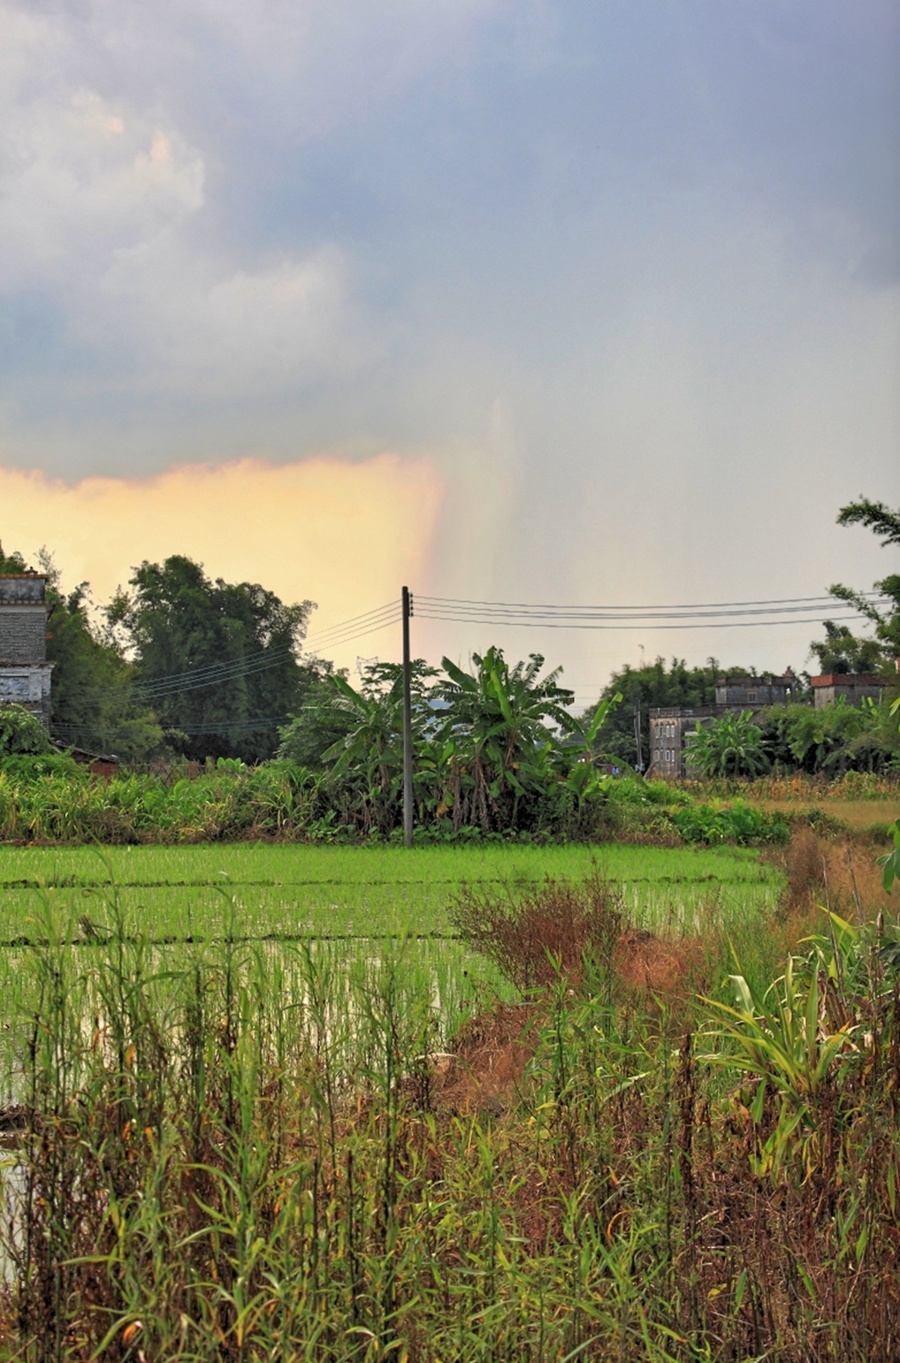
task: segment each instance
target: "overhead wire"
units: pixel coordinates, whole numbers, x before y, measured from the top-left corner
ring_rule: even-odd
[[[233,681],[292,662],[301,661],[303,653],[316,654],[327,648],[338,647],[399,622],[401,615],[400,602],[391,602],[307,637],[300,645],[301,655],[299,660],[293,646],[278,650],[264,650],[222,663],[209,665],[132,683],[132,694],[143,700],[163,699],[167,696]],[[109,694],[123,689],[121,684],[110,686],[88,686],[71,688],[79,694]]]
[[[551,603],[487,601],[480,599],[434,597],[417,593],[414,599],[418,602],[445,603],[464,606],[486,606],[510,608],[515,610],[577,611],[615,610],[633,612],[668,610],[729,609],[733,607],[826,603],[839,599],[829,593],[810,597],[778,598],[725,602],[681,603],[674,605],[663,605],[655,604],[651,606],[615,605],[574,607]],[[860,596],[867,599],[883,599],[883,594],[878,592],[860,592]]]
[[[623,630],[709,628],[730,628],[783,624],[814,624],[820,621],[821,613],[836,602],[833,596],[654,606],[574,606],[532,603],[515,603],[423,596],[415,599],[415,613],[418,618],[468,624],[562,629]],[[855,614],[829,614],[832,620],[856,619]],[[866,593],[865,600],[880,600],[878,593]],[[807,614],[817,605],[819,609],[814,617]]]

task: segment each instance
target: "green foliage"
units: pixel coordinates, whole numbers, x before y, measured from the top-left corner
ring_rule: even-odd
[[[16,551],[10,554],[6,554],[0,542],[0,574],[10,575],[23,573],[27,570],[24,558]]]
[[[40,720],[24,707],[17,704],[0,704],[0,757],[18,754],[49,754],[52,750],[47,732]]]
[[[896,727],[890,725],[888,705],[867,701],[861,706],[850,706],[842,697],[835,702],[823,707],[800,706],[776,707],[767,712],[764,722],[779,755],[785,757],[801,770],[836,777],[849,770],[878,772],[890,769],[900,751]]]
[[[753,777],[767,770],[770,764],[764,748],[762,730],[752,719],[752,712],[747,710],[736,714],[728,713],[704,726],[698,725],[689,747],[688,764],[706,777],[735,776]]]
[[[887,605],[875,604],[866,595],[840,584],[832,585],[828,590],[837,599],[855,608],[874,627],[875,639],[854,641],[848,631],[836,629],[826,621],[827,641],[811,646],[821,661],[836,662],[838,671],[857,670],[851,663],[860,665],[859,670],[889,671],[900,654],[900,574],[891,574],[873,584],[873,590],[886,598]],[[900,511],[893,510],[884,503],[862,498],[840,509],[836,522],[841,525],[863,525],[877,535],[884,547],[900,545]],[[872,665],[863,669],[862,662],[868,662]]]
[[[107,609],[110,628],[134,654],[134,677],[140,691],[152,703],[172,746],[189,758],[232,756],[253,762],[272,756],[276,746],[278,725],[299,705],[306,687],[319,676],[318,668],[306,669],[299,663],[299,649],[313,605],[310,601],[288,606],[259,584],[210,581],[199,564],[177,554],[158,564],[143,562],[130,579],[131,593],[120,594]],[[173,684],[169,678],[193,672],[198,676]],[[215,669],[212,680],[203,681],[208,669]]]
[[[680,706],[695,708],[715,704],[716,680],[723,672],[734,678],[750,678],[755,674],[742,667],[723,668],[716,658],[710,657],[704,667],[688,667],[685,661],[674,657],[668,667],[661,656],[653,662],[634,669],[629,663],[613,674],[609,683],[602,693],[598,705],[611,701],[619,693],[622,704],[609,710],[598,733],[597,742],[604,752],[619,761],[635,767],[646,758],[649,751],[649,711],[651,707]],[[635,715],[639,706],[642,725],[642,753],[638,754],[635,738]],[[593,706],[582,718],[582,724],[595,713]]]
[[[499,649],[490,649],[470,675],[445,658],[443,678],[420,660],[412,663],[411,680],[414,793],[417,824],[430,824],[432,837],[523,833],[557,827],[593,806],[604,785],[590,758],[591,731],[584,736],[565,708],[572,694],[556,684],[557,671],[541,679],[542,658],[536,656],[510,667]],[[337,822],[368,834],[390,835],[399,826],[402,785],[402,673],[395,664],[382,664],[368,669],[358,692],[340,675],[324,678],[313,699],[282,732],[281,755],[296,757],[314,750],[336,812]],[[560,750],[557,730],[577,736],[569,749]],[[333,741],[324,746],[320,734],[333,735]]]
[[[224,895],[215,942],[152,944],[132,927],[115,885],[85,906],[81,890],[43,902],[31,945],[0,959],[5,1009],[0,1019],[0,1081],[28,1097],[3,1111],[16,1215],[0,1218],[4,1274],[0,1327],[4,1359],[289,1359],[434,1363],[546,1363],[550,1358],[612,1363],[894,1358],[897,1228],[900,1157],[895,1088],[900,1012],[865,938],[834,922],[836,938],[788,964],[771,990],[751,983],[759,960],[746,961],[735,1007],[695,997],[696,974],[682,970],[674,988],[650,992],[619,966],[652,945],[675,967],[691,965],[690,944],[646,939],[624,915],[630,892],[594,881],[581,896],[558,884],[529,890],[517,911],[502,892],[468,920],[482,951],[492,924],[509,973],[541,985],[524,1000],[507,991],[490,1006],[468,986],[480,957],[421,952],[419,943],[275,943],[244,940],[238,907]],[[715,954],[692,969],[718,972]],[[755,931],[761,955],[772,935]]]
[[[726,805],[694,804],[687,805],[672,812],[671,819],[681,838],[688,843],[755,845],[767,843],[786,843],[790,834],[789,826],[782,816],[761,810],[740,800],[736,800]]]
[[[122,655],[113,638],[97,631],[91,623],[86,584],[81,584],[66,596],[60,590],[57,576],[48,559],[42,564],[48,573],[47,595],[48,611],[48,658],[54,662],[51,695],[51,725],[54,736],[66,744],[99,754],[114,754],[124,761],[145,761],[161,750],[163,735],[152,709],[141,698],[133,684],[133,668]]]
[[[162,733],[149,707],[136,696],[132,684],[132,671],[111,635],[96,627],[91,618],[89,586],[82,582],[66,595],[62,589],[59,572],[47,550],[41,550],[37,561],[46,581],[47,627],[47,659],[54,663],[51,691],[51,731],[56,741],[94,753],[113,753],[125,761],[143,761],[161,749]],[[20,553],[5,556],[0,547],[0,572],[24,572],[26,565]]]
[[[861,639],[853,635],[850,629],[845,625],[826,620],[822,623],[826,634],[825,641],[811,643],[811,652],[817,657],[820,674],[828,674],[877,673],[883,667],[885,661],[883,648],[877,639]]]
[[[741,973],[730,976],[737,998],[737,1007],[709,1001],[729,1021],[718,1033],[736,1044],[734,1056],[714,1056],[717,1063],[744,1070],[759,1080],[750,1110],[756,1125],[761,1123],[767,1087],[778,1097],[779,1109],[772,1131],[759,1145],[753,1161],[754,1173],[778,1175],[784,1163],[799,1157],[807,1174],[816,1162],[819,1109],[816,1100],[826,1083],[840,1082],[833,1072],[840,1067],[859,1067],[865,1056],[851,1041],[858,1026],[845,1017],[839,1024],[829,1026],[831,1019],[822,1017],[826,991],[818,957],[806,960],[789,958],[783,976],[760,997]]]
[[[301,703],[286,725],[279,727],[278,757],[313,770],[326,770],[330,764],[324,760],[324,752],[346,737],[352,725],[352,713],[338,701],[341,694],[334,681],[335,676],[347,677],[344,671],[336,672],[332,664],[321,660],[313,660],[306,665],[307,671]]]
[[[556,684],[562,671],[558,667],[541,679],[544,657],[536,653],[510,667],[499,648],[491,647],[483,656],[473,655],[474,672],[466,673],[446,657],[441,661],[446,675],[435,688],[435,695],[448,706],[437,725],[436,738],[441,745],[440,763],[447,770],[440,808],[450,812],[455,828],[475,822],[485,833],[493,828],[516,829],[548,787],[554,746],[551,724],[564,733],[578,733],[578,725],[564,707],[572,703],[574,693]]]
[[[0,769],[12,783],[23,783],[39,781],[48,776],[79,780],[87,771],[87,767],[82,767],[67,753],[47,752],[39,755],[27,754],[18,754],[0,758]]]
[[[738,1006],[709,1001],[727,1021],[717,1035],[735,1045],[734,1053],[709,1056],[713,1063],[741,1069],[758,1081],[749,1110],[756,1137],[752,1168],[757,1175],[810,1178],[834,1157],[830,1150],[837,1118],[838,1129],[859,1119],[864,1102],[863,1088],[875,1062],[876,1038],[898,1020],[893,989],[885,986],[884,967],[891,966],[894,941],[880,942],[872,926],[852,924],[829,911],[827,933],[812,937],[806,956],[789,956],[784,974],[764,991],[755,988],[742,973],[730,976]],[[767,1112],[768,1095],[775,1098],[775,1110]]]
[[[895,880],[900,876],[900,819],[896,819],[890,829],[894,845],[892,851],[878,862],[883,866],[883,883],[886,891],[891,891]],[[895,720],[900,708],[900,699],[896,699],[890,707],[891,720]]]

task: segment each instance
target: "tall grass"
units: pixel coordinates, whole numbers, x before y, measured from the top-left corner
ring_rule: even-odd
[[[79,916],[47,901],[38,944],[22,954],[17,1041],[15,1169],[4,1174],[16,1216],[5,1228],[6,1279],[0,1358],[30,1360],[147,1359],[470,1360],[784,1360],[892,1360],[900,1347],[898,1175],[900,1171],[900,999],[889,958],[864,922],[820,934],[769,992],[750,983],[747,1017],[696,999],[697,969],[718,1001],[736,1007],[722,959],[684,957],[680,984],[663,991],[624,968],[648,939],[627,922],[611,887],[590,921],[607,924],[602,950],[578,952],[579,968],[551,972],[518,1006],[482,1007],[445,1054],[432,983],[399,948],[345,962],[337,948],[297,944],[276,952],[241,942],[227,920],[215,948],[195,946],[167,956],[129,932],[114,890],[94,922],[97,941],[73,949]],[[807,1052],[818,1033],[840,1036],[813,1090],[803,1087]],[[774,1063],[788,1016],[806,1019],[790,1072]],[[566,929],[557,886],[529,902]],[[569,893],[570,923],[586,920]]]

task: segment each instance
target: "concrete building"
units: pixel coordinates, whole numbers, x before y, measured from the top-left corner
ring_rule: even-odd
[[[883,682],[876,674],[851,674],[826,674],[810,678],[814,697],[814,707],[820,708],[842,698],[848,705],[859,706],[866,697],[879,702],[885,688]]]
[[[49,729],[52,662],[46,660],[47,610],[45,598],[46,580],[43,575],[30,571],[20,574],[0,575],[0,704],[17,703],[29,710]]]
[[[690,742],[689,736],[695,732],[698,724],[703,727],[726,714],[749,710],[754,715],[768,706],[788,703],[793,699],[796,689],[796,678],[789,669],[783,676],[740,677],[722,676],[716,680],[716,703],[710,706],[694,707],[676,706],[651,708],[649,713],[650,733],[650,760],[646,775],[653,778],[681,779],[691,774],[688,753]]]

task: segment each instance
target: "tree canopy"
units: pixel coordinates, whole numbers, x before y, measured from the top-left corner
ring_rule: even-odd
[[[107,611],[109,622],[134,658],[134,677],[139,694],[152,705],[172,747],[191,758],[234,756],[250,762],[270,757],[278,744],[278,728],[299,705],[305,689],[316,679],[317,670],[301,663],[300,650],[313,602],[285,605],[274,593],[255,583],[230,584],[220,579],[211,582],[200,565],[184,555],[172,555],[161,564],[143,562],[130,577],[130,591],[117,594]]]
[[[831,622],[825,621],[826,641],[812,644],[811,650],[819,659],[824,671],[890,671],[900,656],[900,574],[895,573],[875,582],[872,590],[884,597],[884,604],[877,604],[867,595],[838,583],[829,588],[830,594],[856,609],[874,628],[874,639],[855,640],[846,627],[841,631]],[[882,502],[875,502],[861,496],[858,500],[841,508],[836,521],[841,526],[860,525],[872,530],[880,540],[883,547],[900,545],[900,510],[895,511]],[[845,664],[827,668],[823,663],[823,655],[826,661]],[[836,655],[832,646],[836,641],[842,646]]]
[[[62,588],[60,573],[50,553],[44,549],[38,556],[38,566],[46,579],[47,633],[47,660],[54,663],[51,691],[51,736],[60,743],[98,753],[113,753],[125,760],[142,760],[159,750],[163,734],[149,706],[141,702],[132,685],[132,669],[113,638],[91,618],[89,584],[82,582],[66,594]],[[5,555],[0,545],[0,573],[23,573],[28,565],[18,551]]]

